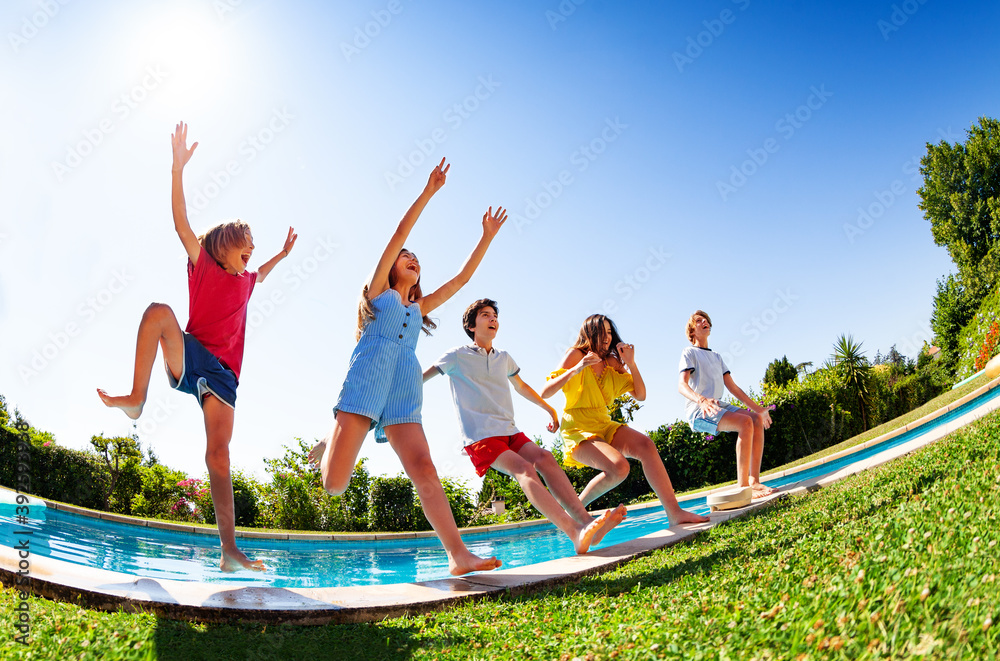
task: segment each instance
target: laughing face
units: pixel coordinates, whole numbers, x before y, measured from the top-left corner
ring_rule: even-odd
[[[254,249],[253,238],[249,229],[245,234],[246,243],[242,246],[230,248],[227,252],[223,264],[223,266],[227,273],[234,275],[239,275],[245,273],[249,261]]]
[[[417,257],[412,253],[404,249],[398,256],[394,266],[397,278],[411,286],[419,280],[420,274],[420,266]]]

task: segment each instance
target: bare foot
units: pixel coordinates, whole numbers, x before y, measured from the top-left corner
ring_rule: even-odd
[[[681,509],[679,507],[673,511],[668,511],[668,518],[671,526],[688,523],[700,523],[709,522],[709,518],[698,514]]]
[[[752,486],[753,493],[752,498],[755,499],[766,497],[776,493],[778,490],[761,483],[754,483]]]
[[[617,525],[624,519],[626,512],[624,505],[620,505],[615,509],[606,511],[597,519],[583,529],[580,533],[578,539],[574,541],[574,546],[577,554],[583,554],[587,552],[592,544],[596,544],[608,531]]]
[[[262,560],[251,561],[242,551],[236,549],[232,551],[223,550],[220,564],[220,568],[222,572],[231,573],[243,569],[249,569],[255,571],[265,571],[267,570]]]
[[[466,550],[462,557],[456,558],[449,557],[449,570],[452,575],[459,576],[472,572],[479,571],[488,571],[496,569],[500,567],[502,563],[496,557],[484,558],[479,557]]]
[[[316,443],[308,455],[308,463],[315,469],[321,469],[321,462],[327,446],[326,440],[324,439]]]
[[[119,408],[131,419],[135,420],[139,418],[143,409],[144,401],[135,396],[121,396],[115,397],[109,396],[103,389],[97,389],[98,394],[107,407],[112,407]]]

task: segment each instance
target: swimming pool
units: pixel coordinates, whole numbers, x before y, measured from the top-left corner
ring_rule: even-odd
[[[32,504],[27,522],[16,521],[12,492],[0,489],[0,544],[12,549],[30,531],[32,553],[70,563],[146,578],[208,583],[229,586],[253,586],[285,588],[352,586],[421,582],[449,577],[445,553],[436,537],[390,536],[380,539],[313,540],[239,538],[240,546],[252,557],[263,559],[270,571],[260,574],[245,571],[227,575],[218,570],[218,536],[174,531],[103,520]],[[521,527],[462,534],[469,548],[478,555],[497,555],[508,569],[575,555],[569,540],[549,523],[540,523]],[[831,473],[923,436],[1000,397],[1000,387],[994,387],[912,430],[817,465],[797,469],[782,476],[764,479],[770,486],[787,487]],[[657,505],[629,512],[629,517],[593,548],[598,549],[634,539],[668,527],[665,512]],[[704,495],[683,501],[684,508],[706,514],[708,510]]]

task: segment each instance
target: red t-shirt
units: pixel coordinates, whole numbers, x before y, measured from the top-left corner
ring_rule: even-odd
[[[239,378],[243,356],[248,302],[258,276],[258,272],[245,272],[240,275],[230,275],[202,248],[196,265],[188,261],[189,293],[189,318],[185,331],[192,335],[227,368]]]

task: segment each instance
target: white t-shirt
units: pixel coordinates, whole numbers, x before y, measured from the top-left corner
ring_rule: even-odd
[[[488,437],[509,436],[519,433],[514,423],[513,404],[508,379],[521,371],[508,353],[494,348],[488,353],[482,348],[474,344],[451,349],[438,359],[433,367],[448,377],[466,446]]]
[[[691,375],[687,384],[698,394],[710,399],[721,399],[725,391],[724,375],[730,372],[721,355],[709,349],[705,349],[695,346],[691,346],[684,349],[680,360],[679,367],[680,372],[690,371]],[[695,401],[687,400],[685,412],[689,419],[701,409]]]

